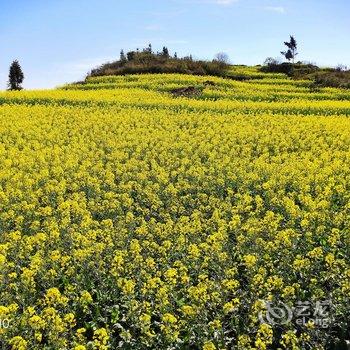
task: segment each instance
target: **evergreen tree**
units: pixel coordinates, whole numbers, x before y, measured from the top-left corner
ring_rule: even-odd
[[[128,61],[132,61],[135,57],[135,51],[129,51],[131,52],[127,52],[127,59]]]
[[[10,67],[9,74],[9,79],[8,84],[9,90],[21,90],[22,88],[21,84],[23,83],[24,77],[21,67],[18,61],[16,60],[14,61],[13,61]]]
[[[169,52],[168,48],[164,46],[162,52],[162,56],[166,58],[169,58]]]
[[[120,62],[124,63],[128,60],[127,59],[125,55],[124,50],[121,50],[120,55]]]
[[[297,49],[297,43],[294,37],[295,36],[290,35],[290,41],[288,42],[284,42],[284,45],[287,46],[288,50],[286,51],[281,51],[281,53],[289,62],[291,59],[294,65],[295,58],[298,54]]]
[[[177,52],[174,53],[174,58],[177,59],[178,57]]]

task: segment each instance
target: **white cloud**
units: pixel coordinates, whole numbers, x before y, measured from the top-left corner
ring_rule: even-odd
[[[238,2],[240,0],[187,0],[188,3],[201,4],[213,4],[223,6],[228,6]]]
[[[71,68],[73,72],[85,72],[90,69],[94,68],[102,64],[111,61],[116,60],[120,57],[106,57],[102,58],[103,57],[100,58],[84,59],[80,61],[75,62],[71,64],[70,65],[70,69]]]
[[[175,40],[166,40],[164,41],[168,44],[172,44],[176,45],[177,44],[181,45],[184,44],[188,44],[188,41],[186,40],[179,40],[173,39]]]
[[[168,39],[164,37],[150,37],[146,38],[140,38],[133,41],[132,44],[133,47],[143,48],[148,46],[149,43],[151,43],[155,50],[157,47],[161,48],[165,45],[172,45],[176,46],[179,45],[179,46],[183,45],[188,44],[188,40],[176,39]]]
[[[182,10],[163,11],[147,11],[146,13],[152,16],[159,17],[163,17],[161,18],[168,17],[175,17],[183,14],[187,12],[185,9],[180,9]]]
[[[152,25],[147,25],[145,28],[145,30],[150,31],[157,31],[161,30],[161,26],[156,24],[150,24]]]
[[[120,56],[116,56],[102,57],[91,58],[87,58],[76,61],[60,63],[55,63],[55,70],[60,73],[64,73],[68,76],[83,76],[87,73],[92,69],[97,67],[105,63],[118,60]]]
[[[279,13],[283,14],[286,13],[286,9],[284,7],[280,6],[268,6],[264,8],[265,10]]]
[[[224,5],[226,6],[232,4],[236,2],[238,2],[238,0],[214,0],[216,1],[212,1],[219,5]]]

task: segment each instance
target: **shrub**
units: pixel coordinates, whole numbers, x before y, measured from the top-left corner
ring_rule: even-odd
[[[300,78],[306,75],[314,73],[318,71],[319,67],[313,64],[309,63],[306,64],[301,62],[294,64],[287,62],[280,63],[278,60],[271,58],[267,58],[264,63],[260,70],[263,72],[274,73],[282,73],[286,74],[291,77]]]
[[[315,84],[319,86],[328,87],[349,88],[350,88],[350,71],[339,71],[335,70],[330,72],[326,71],[319,73],[315,76]]]

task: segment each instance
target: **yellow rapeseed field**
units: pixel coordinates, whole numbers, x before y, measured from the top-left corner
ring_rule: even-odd
[[[144,75],[90,78],[85,84],[75,84],[51,91],[2,92],[0,97],[0,345],[5,349],[17,350],[168,349],[238,350],[293,349],[329,349],[349,339],[350,307],[350,91],[327,88],[311,90],[307,81],[293,81],[280,74],[264,75],[250,68],[241,69],[250,79],[245,81],[180,75]],[[302,323],[295,318],[266,322],[269,302],[281,303],[293,310],[300,303],[319,303],[331,301],[328,327],[320,327],[310,313]],[[190,98],[173,96],[168,92],[177,87],[195,85],[203,94]]]

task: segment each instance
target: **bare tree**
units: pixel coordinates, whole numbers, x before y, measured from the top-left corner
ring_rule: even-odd
[[[336,68],[334,69],[339,72],[344,72],[348,70],[348,67],[346,65],[342,64],[338,64]]]
[[[228,64],[229,62],[229,58],[228,54],[224,53],[225,52],[221,52],[217,54],[216,53],[214,60],[215,60],[221,63]]]

